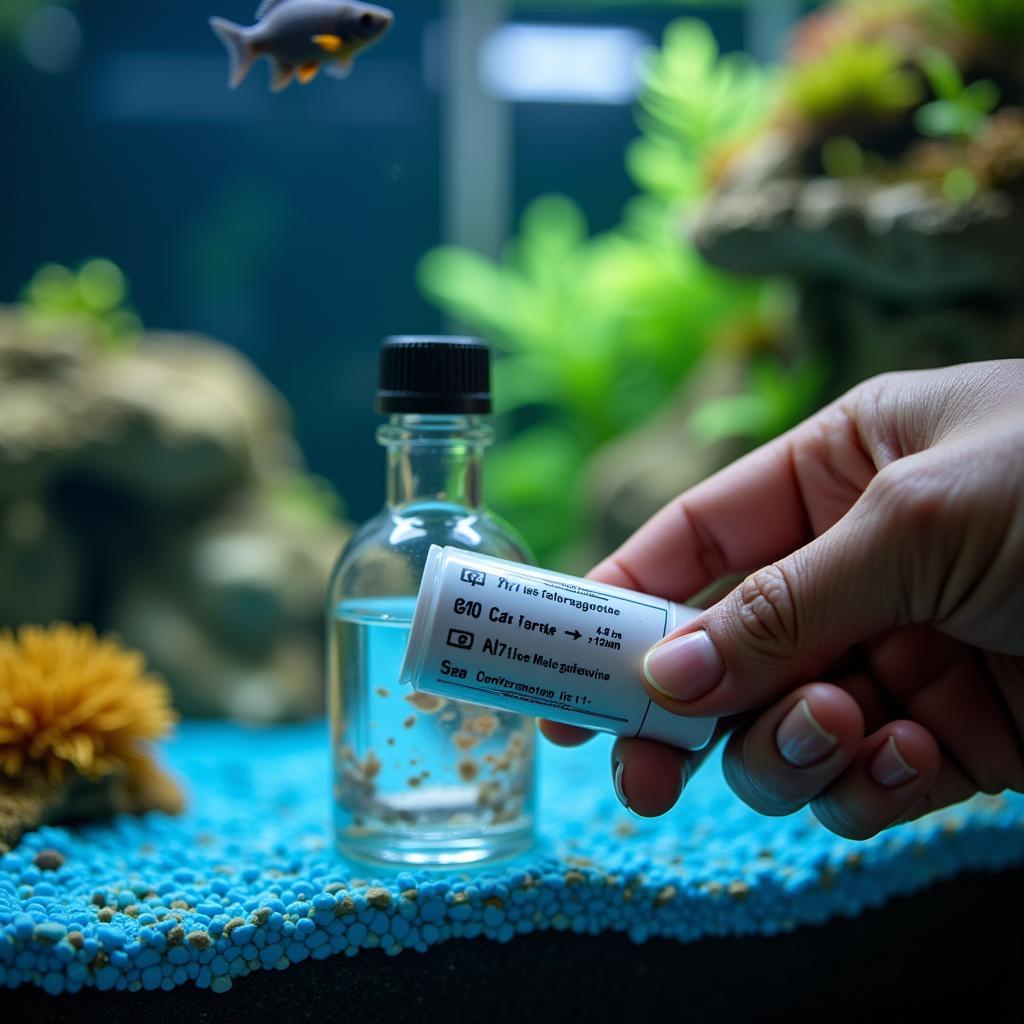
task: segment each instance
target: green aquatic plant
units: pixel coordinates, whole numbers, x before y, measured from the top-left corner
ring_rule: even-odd
[[[758,287],[713,270],[673,236],[665,217],[645,225],[644,210],[636,208],[623,226],[602,236],[591,236],[579,207],[566,197],[548,196],[535,201],[524,213],[518,235],[497,265],[464,249],[445,247],[426,254],[419,271],[423,292],[454,318],[487,336],[505,353],[495,374],[498,410],[512,415],[525,429],[489,456],[488,490],[494,506],[518,525],[541,556],[553,554],[571,537],[578,516],[573,485],[588,458],[604,443],[636,427],[660,406],[704,353],[716,329],[728,323],[754,302]],[[659,240],[652,235],[655,226],[664,232]]]
[[[907,111],[921,101],[920,77],[905,67],[904,57],[899,48],[886,40],[851,40],[840,40],[819,54],[792,67],[785,78],[786,104],[809,121],[824,122],[850,117],[888,117]]]
[[[915,112],[915,125],[920,134],[938,138],[951,138],[965,141],[976,137],[986,123],[988,116],[999,104],[999,91],[995,83],[986,79],[977,80],[965,85],[961,72],[954,60],[944,51],[929,47],[921,53],[920,61],[936,99],[921,106]]]
[[[509,355],[502,363],[499,399],[506,412],[530,405],[557,405],[572,417],[585,439],[601,442],[632,425],[655,403],[666,397],[678,376],[692,365],[701,348],[699,328],[708,320],[726,315],[732,301],[748,289],[743,283],[725,279],[667,233],[659,242],[636,210],[631,221],[604,235],[591,236],[579,206],[564,196],[545,196],[529,205],[522,218],[519,235],[508,245],[498,265],[464,249],[444,247],[427,254],[420,267],[420,281],[427,295],[455,318],[485,332]],[[688,321],[695,329],[684,333],[678,328]]]
[[[868,163],[868,158],[860,144],[856,140],[844,135],[837,135],[824,140],[821,149],[821,161],[823,169],[828,176],[836,178],[858,177],[865,173]]]
[[[1002,157],[995,153],[996,172],[990,174],[992,122],[1000,107],[1000,89],[990,78],[976,78],[977,68],[988,68],[1012,94],[1015,82],[1013,48],[1017,36],[1016,22],[1024,23],[1024,4],[1005,5],[998,0],[899,0],[883,4],[873,0],[842,0],[807,18],[796,30],[795,63],[786,75],[779,123],[812,173],[817,164],[831,178],[861,177],[887,180],[916,179],[936,184],[953,203],[964,203],[1005,176]]]
[[[517,233],[496,263],[459,247],[442,247],[426,254],[418,271],[423,293],[455,320],[490,338],[503,353],[496,372],[497,405],[517,431],[488,458],[488,493],[495,507],[514,521],[542,559],[553,559],[582,530],[583,510],[578,507],[579,480],[589,459],[606,443],[640,426],[658,410],[734,323],[756,320],[768,285],[734,278],[709,266],[683,237],[679,215],[709,190],[718,153],[736,145],[766,123],[771,104],[771,78],[744,57],[721,57],[708,28],[698,21],[680,21],[667,28],[661,52],[646,63],[638,119],[643,135],[629,150],[628,167],[643,192],[628,203],[619,226],[593,236],[578,205],[565,196],[543,196],[525,210]]]
[[[115,349],[130,345],[138,336],[142,328],[141,321],[128,302],[128,286],[122,271],[107,259],[89,259],[74,270],[56,263],[47,263],[37,271],[22,293],[21,302],[24,313],[30,324],[46,329],[62,326],[70,326],[80,331],[101,347]]]
[[[803,357],[790,366],[774,356],[760,356],[752,360],[748,369],[749,389],[744,392],[712,399],[704,403],[692,416],[691,425],[699,438],[709,444],[728,439],[738,439],[755,443],[764,443],[798,423],[821,397],[829,372],[822,359]]]
[[[669,201],[691,201],[707,192],[708,178],[714,174],[713,160],[723,151],[750,138],[765,122],[773,97],[772,78],[749,57],[740,53],[721,56],[716,40],[703,22],[679,19],[666,29],[662,48],[648,57],[644,74],[644,89],[640,98],[637,119],[643,133],[627,150],[627,166],[635,182],[651,195]]]
[[[949,54],[935,48],[928,48],[922,52],[919,59],[936,99],[919,107],[914,114],[915,127],[923,135],[938,139],[949,139],[956,147],[954,160],[942,177],[941,186],[944,194],[953,202],[965,202],[974,197],[979,187],[978,179],[965,158],[967,145],[980,136],[990,123],[990,115],[999,105],[999,90],[991,80],[981,79],[965,84],[960,70]]]

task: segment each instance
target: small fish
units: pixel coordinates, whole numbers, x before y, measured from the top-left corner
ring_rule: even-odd
[[[296,77],[302,85],[314,79],[322,66],[328,65],[328,74],[342,79],[350,73],[355,55],[378,41],[390,28],[394,18],[392,11],[372,4],[339,0],[263,0],[256,12],[256,24],[248,28],[219,17],[210,17],[209,24],[228,50],[231,65],[229,87],[235,88],[240,85],[258,58],[267,57],[272,64],[271,89],[276,92],[283,89]]]

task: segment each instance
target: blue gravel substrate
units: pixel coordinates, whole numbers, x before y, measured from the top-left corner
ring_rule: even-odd
[[[763,818],[742,805],[724,785],[717,760],[706,764],[673,814],[656,821],[639,820],[619,807],[608,785],[606,741],[570,751],[544,747],[541,796],[542,842],[532,854],[471,874],[425,872],[383,873],[334,861],[327,836],[327,751],[323,725],[256,731],[221,725],[187,725],[166,749],[165,760],[185,776],[191,811],[178,820],[157,814],[79,829],[45,828],[26,836],[16,849],[0,858],[0,981],[10,988],[32,983],[55,995],[87,987],[139,991],[191,984],[223,993],[248,972],[377,948],[389,955],[428,948],[449,939],[485,937],[502,941],[547,928],[586,934],[625,931],[638,943],[656,935],[690,942],[707,935],[772,934],[862,911],[966,869],[999,869],[1024,861],[1024,795],[983,796],[860,844],[826,832],[807,811],[782,819]]]

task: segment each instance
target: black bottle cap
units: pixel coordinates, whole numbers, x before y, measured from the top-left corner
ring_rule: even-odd
[[[384,413],[459,414],[487,413],[491,411],[490,374],[490,350],[487,344],[477,338],[444,336],[393,336],[385,339],[381,349],[379,387],[377,394],[377,410]]]

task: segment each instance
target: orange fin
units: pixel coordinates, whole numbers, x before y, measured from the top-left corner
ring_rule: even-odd
[[[291,81],[295,72],[294,65],[277,60],[272,62],[271,91],[278,92],[286,88]]]
[[[312,41],[322,49],[328,53],[337,53],[343,47],[343,39],[337,35],[325,34],[320,34],[312,36]]]
[[[299,66],[296,73],[298,80],[301,84],[307,84],[315,78],[320,69],[319,63],[309,63]]]

